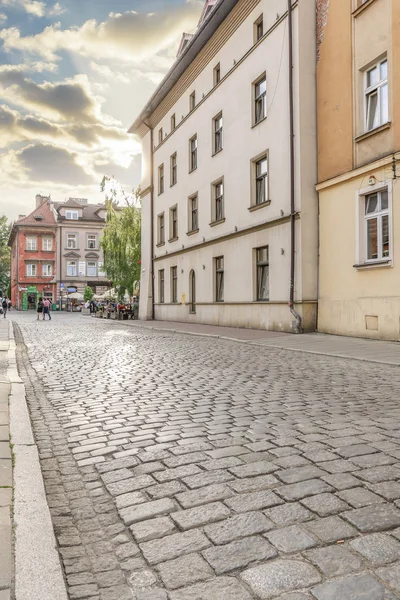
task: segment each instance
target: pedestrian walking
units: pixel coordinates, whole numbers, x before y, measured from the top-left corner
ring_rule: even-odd
[[[43,301],[42,297],[39,297],[37,307],[37,320],[41,319],[40,318],[40,315],[43,314]]]
[[[3,310],[4,318],[6,318],[6,316],[8,308],[8,301],[7,297],[4,297],[2,301],[2,306]]]
[[[10,311],[12,306],[11,300],[8,300],[8,311]]]
[[[47,313],[48,316],[50,321],[51,319],[50,308],[51,304],[49,300],[46,297],[43,302],[43,319],[44,321]]]

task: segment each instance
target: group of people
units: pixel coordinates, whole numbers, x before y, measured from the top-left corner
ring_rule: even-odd
[[[5,319],[6,317],[7,311],[11,309],[11,301],[6,297],[8,296],[3,296],[5,297],[1,298],[1,304],[2,312]]]
[[[42,315],[42,320],[45,320],[46,315],[48,315],[50,321],[51,319],[50,309],[51,305],[50,300],[46,298],[43,301],[43,297],[39,297],[37,305],[37,320],[41,319],[40,318],[40,315]]]

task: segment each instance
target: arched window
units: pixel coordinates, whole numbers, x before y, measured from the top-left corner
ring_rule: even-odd
[[[191,270],[189,276],[189,312],[192,313],[196,313],[196,279],[194,270]]]

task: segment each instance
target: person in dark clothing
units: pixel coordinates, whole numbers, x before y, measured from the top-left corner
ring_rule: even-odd
[[[43,312],[43,301],[42,297],[39,297],[38,303],[37,306],[37,320],[41,319],[40,318],[40,316]]]
[[[7,311],[8,309],[8,302],[7,297],[4,297],[2,301],[2,306],[3,310],[4,318],[6,318]]]

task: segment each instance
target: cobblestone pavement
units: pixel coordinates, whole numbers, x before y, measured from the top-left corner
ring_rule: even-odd
[[[51,322],[34,322],[35,315],[14,314],[20,373],[24,379],[51,512],[71,599],[133,600],[241,600],[278,598],[282,600],[394,600],[400,597],[400,369],[396,367],[237,344],[229,341],[142,330],[77,315],[55,315]]]

